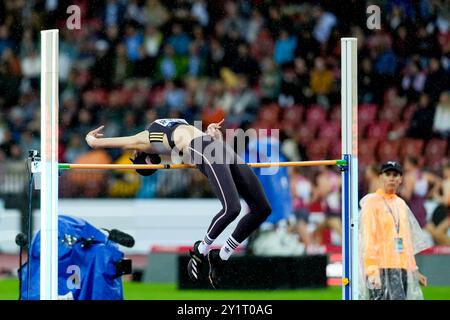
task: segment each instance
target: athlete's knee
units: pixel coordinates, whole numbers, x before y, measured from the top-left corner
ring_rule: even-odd
[[[236,219],[239,215],[241,211],[241,205],[239,200],[235,201],[230,201],[227,203],[226,214],[229,220],[230,219],[232,221]]]
[[[265,219],[266,218],[272,213],[272,208],[269,202],[267,201],[262,201],[259,205],[259,207],[258,214],[262,215]]]

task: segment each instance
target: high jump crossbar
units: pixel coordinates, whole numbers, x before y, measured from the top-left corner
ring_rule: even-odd
[[[59,163],[59,169],[107,169],[111,170],[134,169],[185,169],[196,168],[195,164],[155,164],[151,165],[121,164],[85,164],[63,163]],[[273,167],[281,167],[298,166],[302,167],[311,166],[329,166],[334,165],[343,166],[347,165],[347,161],[339,159],[337,160],[328,160],[306,161],[277,162],[255,163],[247,163],[247,165],[254,168]]]

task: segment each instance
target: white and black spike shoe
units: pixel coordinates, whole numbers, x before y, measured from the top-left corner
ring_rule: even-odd
[[[201,275],[201,271],[205,264],[206,257],[199,252],[198,247],[201,242],[202,241],[198,241],[194,243],[193,250],[188,251],[191,257],[189,261],[187,268],[188,274],[191,280],[195,282],[198,281]]]
[[[212,287],[216,289],[221,288],[223,282],[224,268],[226,264],[226,261],[222,260],[220,257],[220,250],[216,249],[210,251],[208,255],[209,269],[209,280],[212,286]]]

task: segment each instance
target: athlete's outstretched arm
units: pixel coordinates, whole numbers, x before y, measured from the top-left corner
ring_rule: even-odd
[[[89,132],[86,136],[86,141],[89,146],[95,149],[98,148],[117,148],[135,150],[145,151],[149,149],[150,143],[148,137],[148,131],[143,131],[135,135],[131,136],[114,137],[110,138],[104,138],[101,132],[104,128],[104,126],[101,126]]]
[[[221,131],[220,132],[221,125],[224,121],[224,119],[217,123],[212,123],[210,124],[205,132],[207,134],[217,140],[223,140],[223,137]]]

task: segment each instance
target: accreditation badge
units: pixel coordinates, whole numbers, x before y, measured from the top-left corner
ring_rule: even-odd
[[[403,239],[399,237],[395,237],[397,238],[394,238],[395,250],[397,253],[402,253],[404,249]]]

